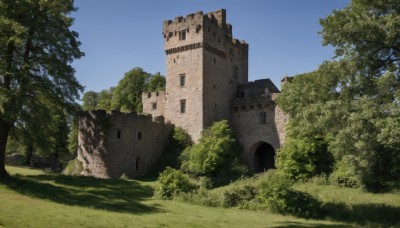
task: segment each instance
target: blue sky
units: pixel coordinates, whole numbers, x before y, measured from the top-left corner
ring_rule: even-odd
[[[249,0],[245,1],[237,0],[167,0],[152,1],[146,0],[75,0],[75,5],[79,10],[71,15],[75,18],[75,25],[71,28],[79,33],[79,39],[82,43],[81,49],[87,55],[73,63],[76,70],[76,76],[82,85],[86,87],[85,91],[93,90],[98,91],[117,85],[124,73],[135,67],[142,67],[145,71],[152,73],[161,72],[164,76],[166,71],[165,54],[163,47],[162,24],[164,20],[170,19],[199,11],[208,12],[223,8],[227,10],[227,22],[233,25],[233,36],[240,40],[244,40],[249,43],[249,81],[268,77],[279,87],[280,79],[285,75],[293,75],[314,70],[324,61],[333,58],[333,49],[329,47],[324,47],[321,43],[319,19],[327,16],[335,9],[340,9],[348,4],[350,0]]]

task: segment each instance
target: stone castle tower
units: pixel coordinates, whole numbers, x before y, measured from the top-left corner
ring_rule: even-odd
[[[171,129],[170,124],[186,130],[195,142],[200,139],[202,131],[215,121],[225,119],[229,120],[237,138],[244,148],[244,157],[250,168],[259,171],[274,167],[274,158],[275,152],[283,142],[285,134],[284,127],[286,118],[277,106],[274,101],[279,91],[270,79],[258,80],[254,82],[248,82],[248,43],[232,38],[232,26],[226,22],[226,10],[222,9],[205,14],[201,11],[184,17],[180,16],[173,20],[166,20],[163,24],[163,30],[164,46],[167,64],[166,81],[166,90],[158,92],[146,92],[142,93],[143,113],[151,115],[154,123],[138,124],[145,117],[135,114],[119,114],[115,111],[107,117],[110,121],[110,126],[101,130],[102,134],[101,140],[92,137],[93,133],[84,126],[98,126],[95,112],[81,114],[80,123],[82,127],[79,138],[80,146],[79,156],[84,163],[85,168],[101,169],[100,175],[92,173],[100,173],[92,170],[90,175],[102,177],[115,177],[124,173],[132,177],[144,175],[161,153],[160,149],[167,141],[167,129]],[[137,136],[138,132],[142,133],[146,132],[136,144],[131,140]],[[101,143],[101,153],[94,145],[87,146],[88,142],[92,144]],[[113,162],[105,162],[107,155]],[[157,148],[147,145],[157,143]],[[104,112],[102,115],[101,120],[104,121]],[[139,161],[144,164],[139,165]]]

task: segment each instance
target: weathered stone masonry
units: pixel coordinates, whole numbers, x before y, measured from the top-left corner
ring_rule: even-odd
[[[226,11],[223,9],[205,14],[201,11],[184,17],[177,17],[173,20],[167,20],[163,22],[164,49],[167,63],[166,80],[166,90],[157,92],[146,92],[142,93],[143,112],[148,114],[123,113],[115,112],[108,114],[102,111],[80,113],[79,152],[78,158],[83,161],[86,169],[85,174],[100,177],[118,177],[124,173],[131,177],[144,176],[159,157],[167,141],[167,137],[172,125],[181,127],[187,131],[195,142],[199,140],[203,130],[211,125],[215,121],[225,119],[229,120],[237,138],[244,148],[243,155],[249,167],[254,170],[261,171],[274,167],[274,159],[275,151],[284,143],[285,133],[284,128],[287,118],[275,103],[279,91],[269,79],[265,79],[248,82],[248,55],[249,45],[244,41],[240,41],[232,37],[232,26],[226,22]],[[141,139],[137,140],[140,131]]]

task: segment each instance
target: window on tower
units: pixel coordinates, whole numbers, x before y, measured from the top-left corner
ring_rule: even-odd
[[[185,74],[180,74],[179,77],[180,82],[180,86],[183,87],[185,86]]]
[[[186,30],[182,30],[180,31],[179,32],[179,40],[186,40]]]
[[[186,111],[186,100],[184,99],[182,100],[180,100],[180,111],[181,113],[185,113]]]

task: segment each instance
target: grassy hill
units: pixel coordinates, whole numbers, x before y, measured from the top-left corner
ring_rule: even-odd
[[[387,216],[400,215],[400,194],[393,194],[375,195],[364,193],[359,190],[337,188],[330,186],[316,187],[312,185],[303,184],[298,186],[299,189],[312,193],[327,203],[332,203],[331,209],[338,212],[324,221],[298,219],[290,216],[284,216],[263,211],[255,211],[207,207],[174,201],[166,201],[153,198],[153,187],[157,182],[150,180],[100,179],[88,177],[73,177],[46,173],[41,171],[15,167],[6,167],[13,176],[0,184],[0,227],[324,227],[369,226],[384,225],[400,225],[400,220],[393,224],[393,218]],[[368,213],[361,218],[363,212]],[[345,214],[350,214],[346,218]]]

